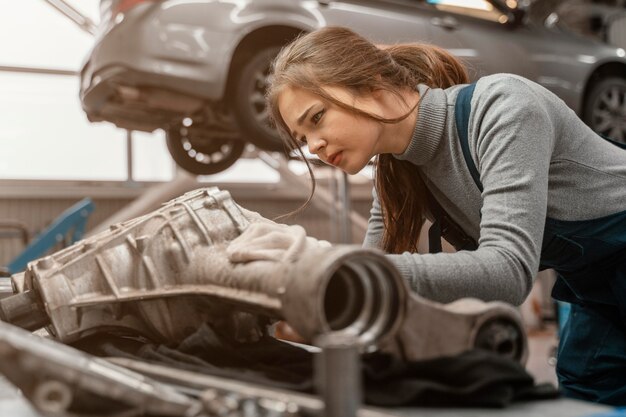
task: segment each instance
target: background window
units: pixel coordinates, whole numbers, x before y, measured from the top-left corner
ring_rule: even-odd
[[[41,0],[21,0],[16,2],[4,2],[0,17],[0,80],[0,179],[123,181],[128,179],[127,146],[127,132],[108,123],[90,123],[83,112],[78,95],[79,87],[78,73],[94,41],[92,36],[46,2]],[[172,178],[175,170],[162,133],[153,134],[133,132],[133,179],[140,181],[164,181]],[[97,24],[98,18],[99,0],[75,0],[67,2]],[[23,72],[27,70],[50,70],[65,72],[65,76]]]

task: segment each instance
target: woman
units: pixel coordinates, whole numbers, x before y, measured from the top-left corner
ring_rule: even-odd
[[[444,303],[466,296],[520,304],[526,297],[539,268],[553,268],[560,274],[553,292],[554,297],[574,304],[560,341],[557,371],[562,391],[568,396],[610,404],[626,406],[626,152],[593,132],[559,98],[537,84],[518,76],[502,74],[485,77],[469,87],[467,73],[457,60],[440,48],[424,45],[402,45],[378,47],[346,28],[325,28],[301,37],[282,50],[276,59],[267,98],[276,127],[293,147],[308,146],[311,153],[348,173],[357,173],[376,155],[375,194],[364,245],[383,249],[418,294]],[[429,217],[462,250],[455,253],[416,254],[417,241],[424,219]]]

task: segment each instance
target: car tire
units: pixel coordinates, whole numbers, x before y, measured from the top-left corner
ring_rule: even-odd
[[[232,109],[238,128],[247,141],[262,149],[270,151],[284,151],[285,147],[276,129],[269,124],[269,113],[265,101],[265,93],[271,63],[280,50],[278,45],[261,49],[248,60],[237,75],[234,84],[232,102]]]
[[[594,84],[591,88],[585,105],[584,116],[584,120],[593,130],[618,142],[626,143],[626,79],[618,77],[608,77]]]
[[[245,143],[242,139],[211,135],[209,130],[194,129],[181,124],[170,128],[167,132],[167,146],[170,154],[178,166],[195,175],[209,175],[218,173],[225,170],[234,164],[242,154],[245,148]]]

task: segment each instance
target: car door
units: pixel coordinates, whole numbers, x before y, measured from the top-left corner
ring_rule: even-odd
[[[526,26],[521,22],[511,22],[513,16],[503,13],[486,0],[413,0],[422,6],[421,11],[428,22],[428,32],[427,41],[447,49],[466,63],[472,80],[484,75],[503,72],[520,74],[529,78],[536,78],[537,72],[525,43],[518,41],[528,36]]]
[[[427,22],[422,14],[416,11],[422,6],[412,0],[329,0],[325,1],[319,0],[319,10],[326,26],[343,26],[348,27],[367,38],[372,42],[384,44],[421,41],[426,38],[428,31],[426,26]]]
[[[319,9],[327,26],[347,26],[375,42],[384,43],[419,42],[431,43],[446,49],[466,63],[471,79],[476,79],[483,75],[501,72],[517,73],[535,79],[536,72],[524,46],[516,42],[517,32],[524,31],[524,25],[512,25],[507,16],[494,7],[489,1],[483,0],[318,0]]]

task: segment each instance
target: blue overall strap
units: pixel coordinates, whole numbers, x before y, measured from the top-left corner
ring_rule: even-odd
[[[480,191],[483,192],[483,186],[480,180],[480,175],[472,158],[469,147],[468,131],[469,125],[469,118],[471,110],[471,100],[476,84],[474,83],[462,88],[458,93],[455,105],[455,120],[457,129],[457,133],[459,138],[461,147],[466,164],[475,183]]]
[[[428,232],[429,248],[429,253],[438,253],[442,251],[441,239],[442,237],[457,250],[477,250],[478,244],[464,232],[445,211],[437,201],[427,188],[426,192],[427,196],[429,209],[433,217],[433,222]]]
[[[447,214],[427,189],[428,204],[434,220],[428,234],[429,242],[429,253],[436,253],[441,252],[441,237],[443,237],[458,250],[474,250],[478,247],[477,243],[464,232]],[[469,116],[471,111],[471,99],[476,84],[474,83],[462,88],[459,92],[455,106],[455,119],[461,146],[466,164],[474,181],[481,192],[483,189],[479,174],[469,152],[468,135]]]

